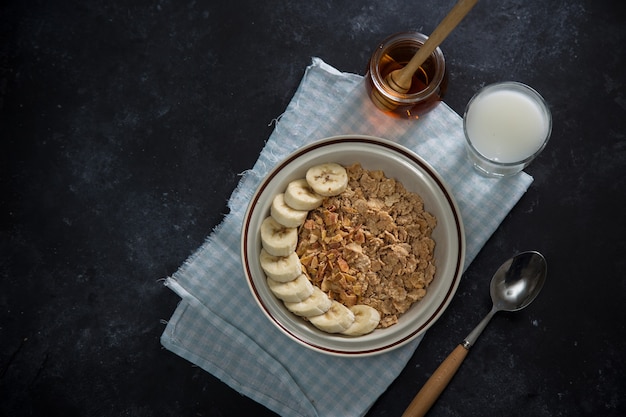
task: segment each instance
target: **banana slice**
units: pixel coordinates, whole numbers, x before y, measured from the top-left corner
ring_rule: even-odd
[[[284,202],[293,209],[309,211],[319,207],[322,203],[323,197],[315,192],[304,178],[296,180],[289,183],[284,193]]]
[[[272,203],[270,211],[272,217],[279,223],[286,227],[294,228],[299,226],[304,223],[309,211],[297,210],[286,204],[284,200],[284,192],[275,196]]]
[[[366,305],[355,305],[349,308],[353,313],[355,317],[354,322],[345,330],[340,333],[351,336],[357,336],[367,334],[373,331],[377,327],[380,320],[380,313],[373,307]]]
[[[298,232],[297,228],[290,227],[286,227],[276,221],[273,217],[269,216],[261,223],[261,239],[263,248],[271,255],[276,256],[287,256],[295,251],[298,241]]]
[[[317,316],[325,313],[331,308],[332,300],[322,290],[315,286],[314,285],[312,294],[307,298],[300,302],[283,302],[287,309],[298,316],[307,317]]]
[[[355,320],[355,315],[349,308],[337,301],[333,300],[330,309],[323,314],[316,316],[309,317],[309,321],[316,327],[321,330],[330,333],[340,333],[348,329],[352,325]]]
[[[295,279],[288,282],[281,282],[275,281],[270,278],[267,278],[268,286],[275,296],[280,299],[287,302],[300,302],[310,297],[314,290],[313,286],[305,274],[301,274]]]
[[[279,282],[288,282],[293,280],[299,276],[302,272],[302,267],[299,259],[296,253],[292,252],[289,256],[283,257],[270,255],[265,249],[261,249],[259,258],[261,266],[267,276],[267,277]]]
[[[347,188],[348,180],[348,176],[344,167],[336,163],[325,163],[309,168],[306,174],[306,181],[315,192],[323,196],[334,196],[340,194]]]

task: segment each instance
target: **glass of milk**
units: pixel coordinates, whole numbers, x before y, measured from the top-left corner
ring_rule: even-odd
[[[490,177],[504,177],[518,173],[523,169],[544,149],[550,136],[552,124],[551,114],[545,101],[540,94],[527,85],[516,82],[501,82],[484,87],[474,95],[467,105],[463,119],[467,152],[470,160],[479,172]]]

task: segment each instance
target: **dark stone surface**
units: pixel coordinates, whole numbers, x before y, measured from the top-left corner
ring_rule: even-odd
[[[30,0],[1,2],[0,13],[1,260],[0,265],[0,416],[268,416],[273,414],[160,346],[159,337],[179,298],[157,281],[173,273],[221,220],[240,173],[251,167],[272,129],[270,122],[284,111],[313,55],[342,70],[362,74],[371,49],[388,34],[411,28],[430,33],[454,2],[450,1],[269,2],[251,1],[80,1]],[[520,80],[538,89],[550,104],[554,119],[553,136],[543,153],[527,170],[536,180],[470,266],[449,309],[429,333],[403,372],[371,409],[368,416],[399,416],[433,369],[489,310],[488,281],[499,264],[515,252],[534,248],[544,253],[549,263],[549,277],[541,295],[528,310],[496,316],[430,414],[434,416],[626,416],[626,273],[626,226],[623,202],[626,195],[626,15],[619,1],[482,0],[443,46],[451,72],[447,103],[460,114],[472,94],[483,85],[500,80]]]

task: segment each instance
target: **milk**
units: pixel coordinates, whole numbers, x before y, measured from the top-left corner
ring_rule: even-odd
[[[542,102],[531,96],[526,92],[517,88],[510,89],[497,89],[487,90],[475,97],[468,108],[465,118],[465,128],[467,137],[475,149],[486,158],[492,161],[502,163],[513,163],[522,161],[531,156],[541,149],[550,132],[550,116]]]

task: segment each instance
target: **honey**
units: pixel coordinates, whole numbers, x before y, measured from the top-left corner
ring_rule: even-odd
[[[385,79],[391,72],[404,67],[427,38],[424,34],[410,32],[393,35],[384,41],[374,53],[370,60],[365,83],[369,96],[375,91],[394,108],[385,112],[389,115],[406,118],[418,118],[434,108],[443,98],[447,88],[447,74],[443,54],[438,47],[413,75],[410,90],[403,94],[390,88]]]

